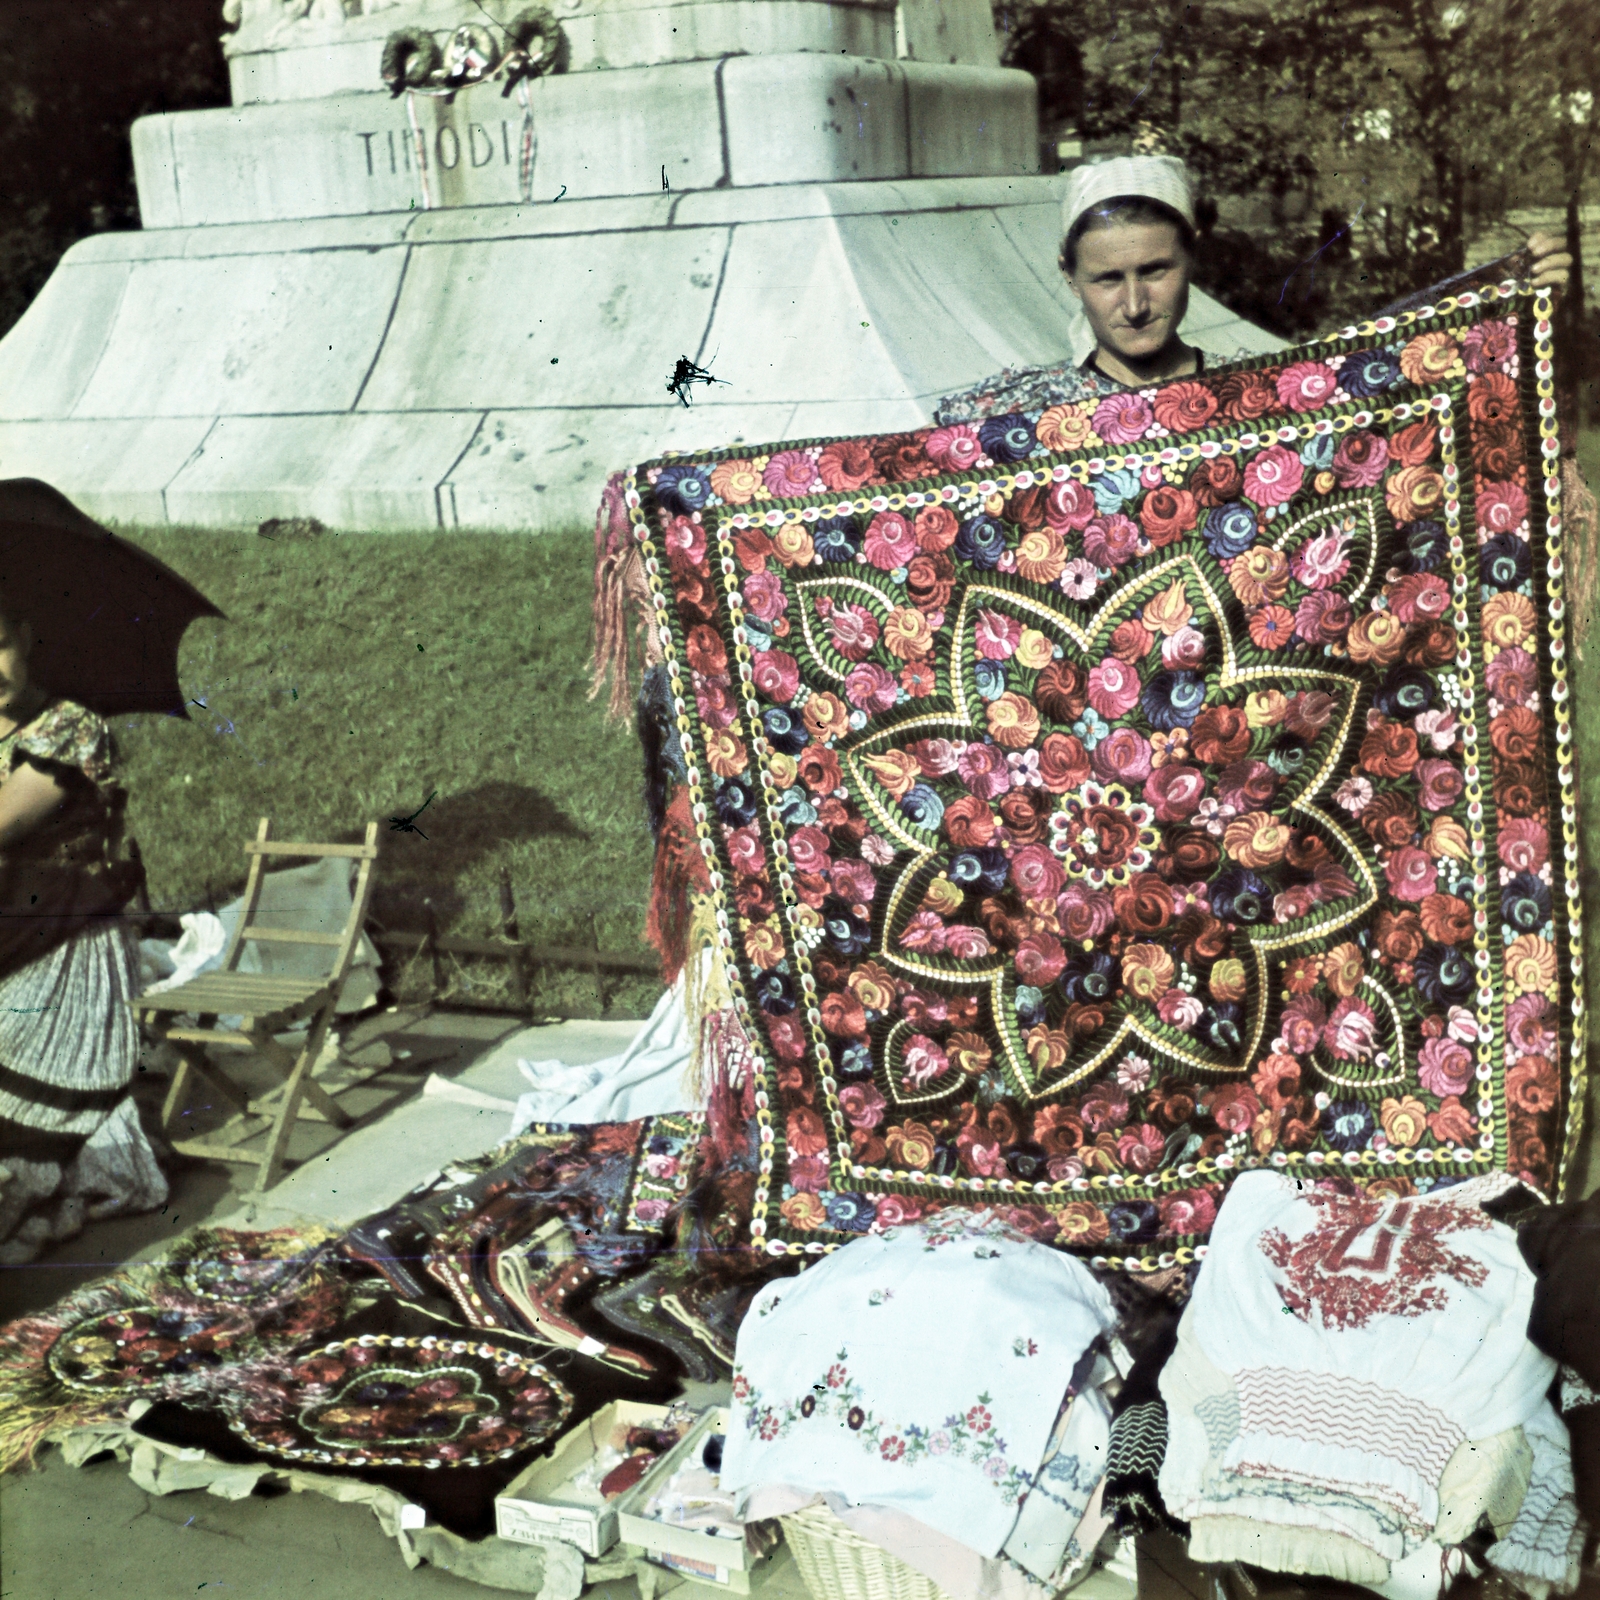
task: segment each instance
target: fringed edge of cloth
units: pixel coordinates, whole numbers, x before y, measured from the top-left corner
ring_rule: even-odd
[[[692,896],[710,894],[710,878],[691,815],[688,788],[681,786],[668,802],[665,818],[656,840],[645,935],[661,956],[663,983],[673,986],[687,965],[692,945]],[[715,943],[714,923],[709,938]]]
[[[220,1402],[223,1396],[245,1391],[266,1372],[277,1372],[315,1330],[333,1324],[345,1295],[333,1279],[304,1295],[305,1337],[286,1337],[282,1349],[263,1348],[253,1343],[254,1329],[300,1301],[299,1293],[255,1307],[238,1307],[227,1328],[218,1331],[242,1356],[219,1367],[151,1383],[142,1389],[101,1393],[71,1387],[56,1376],[49,1365],[50,1352],[65,1332],[87,1320],[138,1306],[191,1307],[198,1302],[178,1291],[157,1262],[142,1263],[78,1289],[47,1309],[0,1326],[0,1474],[31,1464],[40,1446],[71,1430],[122,1420],[137,1401],[209,1397]],[[314,1252],[338,1236],[332,1229],[307,1226],[260,1230],[264,1236],[292,1238]],[[238,1237],[229,1231],[200,1229],[185,1241],[203,1247]]]
[[[597,511],[594,536],[595,550],[590,700],[597,698],[609,677],[611,686],[607,706],[608,719],[626,719],[631,709],[629,610],[630,597],[637,612],[636,630],[646,637],[646,656],[650,654],[648,630],[652,613],[643,576],[642,560],[628,515],[623,485],[627,474],[618,471],[607,480]]]
[[[45,1311],[20,1318],[0,1329],[0,1474],[30,1463],[47,1436],[64,1427],[86,1426],[116,1420],[139,1395],[122,1393],[102,1396],[70,1389],[51,1373],[47,1357],[57,1341],[70,1327],[86,1319],[122,1309],[140,1298],[138,1291],[155,1278],[152,1269],[134,1269],[80,1289]]]
[[[754,1097],[760,1064],[738,1016],[731,1006],[708,1016],[702,1024],[709,1070],[705,1074],[706,1135],[713,1160],[719,1168],[732,1167],[740,1157],[758,1154],[750,1149],[749,1126],[755,1111]]]

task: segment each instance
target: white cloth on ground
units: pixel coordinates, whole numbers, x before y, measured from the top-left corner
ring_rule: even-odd
[[[1488,1560],[1536,1600],[1543,1600],[1549,1592],[1569,1593],[1577,1587],[1586,1532],[1577,1511],[1568,1429],[1545,1399],[1523,1425],[1533,1454],[1531,1481],[1516,1519],[1509,1531],[1489,1547]]]
[[[664,992],[651,1015],[623,1053],[588,1065],[570,1066],[557,1060],[539,1061],[518,1060],[518,1066],[535,1089],[518,1097],[509,1135],[515,1136],[537,1121],[580,1124],[629,1121],[643,1117],[695,1109],[683,1084],[691,1053],[684,978],[681,974],[674,986]]]
[[[985,1212],[947,1212],[927,1221],[860,1238],[796,1278],[772,1282],[759,1293],[739,1329],[731,1422],[723,1462],[723,1483],[746,1496],[762,1485],[782,1484],[900,1511],[991,1558],[1000,1553],[1017,1522],[1020,1502],[1039,1466],[1074,1369],[1093,1341],[1112,1327],[1115,1315],[1105,1292],[1081,1263],[1029,1239]]]
[[[1266,1172],[1249,1172],[1237,1179],[1221,1209],[1185,1320],[1199,1348],[1238,1390],[1239,1433],[1221,1462],[1227,1471],[1273,1483],[1341,1491],[1390,1508],[1410,1533],[1426,1538],[1438,1520],[1440,1478],[1457,1445],[1522,1425],[1539,1405],[1557,1369],[1525,1336],[1535,1279],[1519,1253],[1514,1231],[1488,1217],[1479,1204],[1505,1185],[1481,1179],[1426,1196],[1348,1196]]]

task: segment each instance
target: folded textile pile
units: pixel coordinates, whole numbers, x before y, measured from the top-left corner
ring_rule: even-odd
[[[1566,1430],[1547,1398],[1557,1365],[1526,1337],[1535,1279],[1519,1252],[1516,1234],[1481,1208],[1510,1182],[1490,1177],[1421,1195],[1363,1194],[1337,1181],[1309,1184],[1266,1172],[1241,1176],[1218,1216],[1210,1251],[1158,1382],[1169,1434],[1158,1483],[1167,1514],[1190,1524],[1190,1556],[1199,1561],[1244,1561],[1275,1570],[1341,1578],[1399,1596],[1432,1596],[1478,1552],[1522,1590],[1539,1598],[1575,1587],[1582,1547]]]
[[[822,1500],[853,1530],[930,1577],[952,1596],[1030,1596],[1052,1593],[1088,1573],[1110,1525],[1100,1503],[1116,1369],[1103,1351],[1115,1318],[1109,1298],[1087,1269],[982,1211],[958,1212],[861,1239],[800,1276],[770,1284],[757,1296],[738,1333],[733,1422],[721,1474],[748,1520],[782,1514]]]

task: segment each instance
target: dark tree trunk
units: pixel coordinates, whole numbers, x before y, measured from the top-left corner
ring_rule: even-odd
[[[1575,185],[1568,193],[1565,222],[1566,251],[1572,256],[1571,276],[1565,294],[1567,314],[1577,326],[1583,325],[1585,314],[1585,292],[1579,186]]]

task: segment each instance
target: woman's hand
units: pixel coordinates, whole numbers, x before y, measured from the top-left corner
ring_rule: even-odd
[[[1532,257],[1531,280],[1533,287],[1565,288],[1569,280],[1572,258],[1565,250],[1564,241],[1543,231],[1533,233],[1527,240],[1526,248]]]
[[[0,851],[12,849],[49,819],[66,802],[66,793],[56,778],[24,761],[0,785]]]

